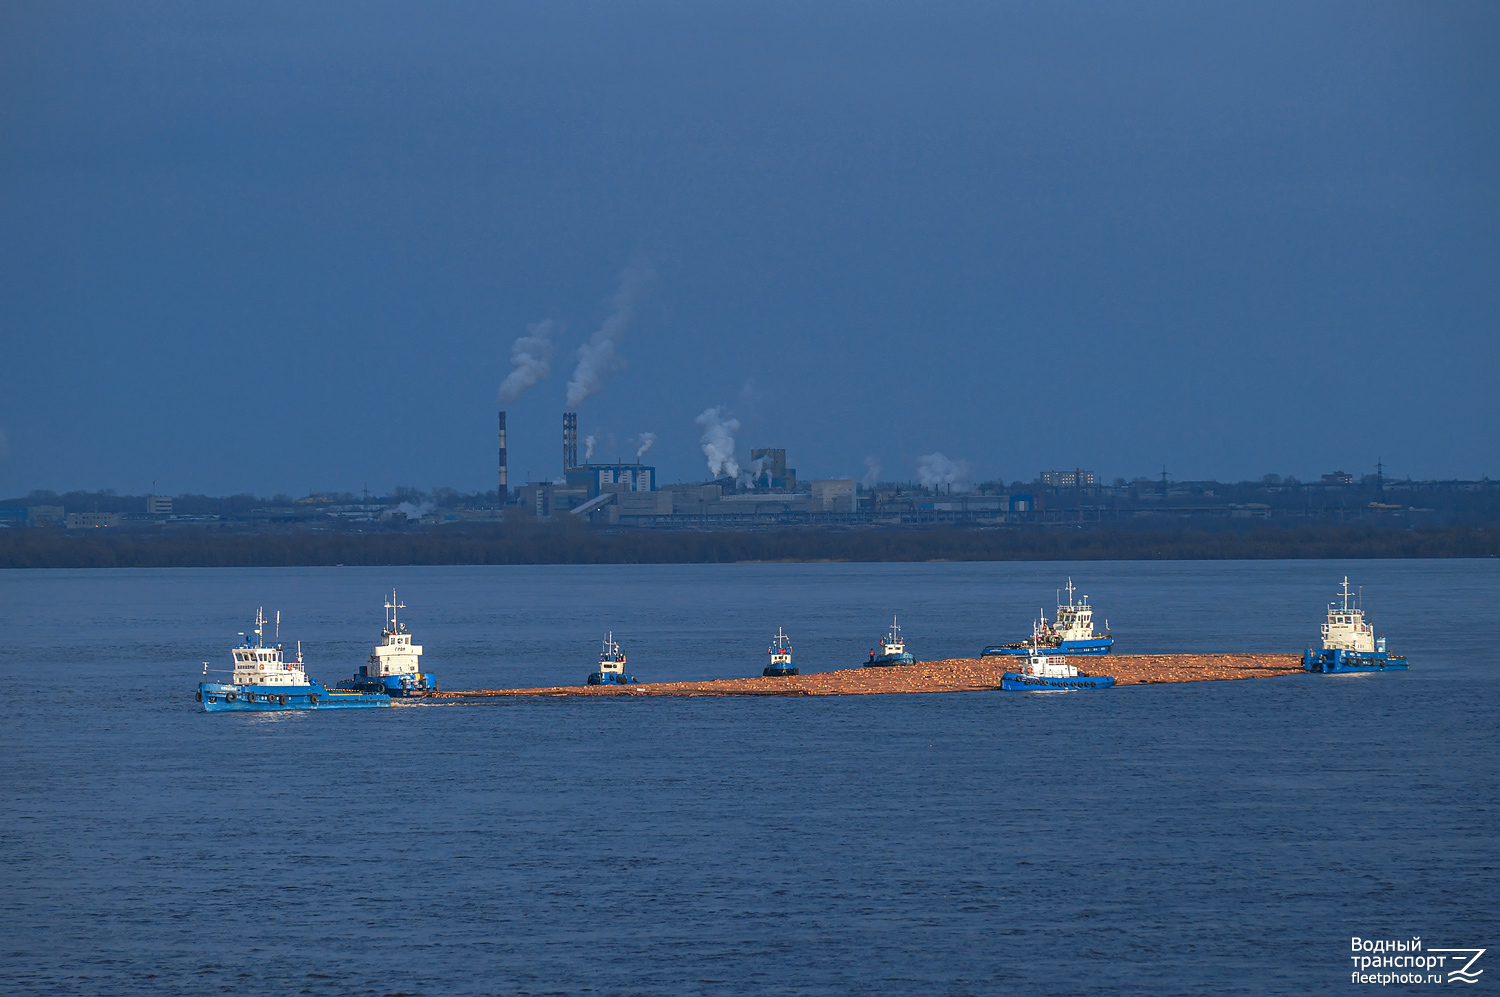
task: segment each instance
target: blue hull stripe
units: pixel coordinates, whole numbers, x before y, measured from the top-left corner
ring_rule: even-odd
[[[217,683],[199,683],[198,699],[206,712],[279,712],[297,710],[359,709],[389,707],[392,701],[388,695],[329,691],[320,685],[306,686],[239,686]]]
[[[1109,654],[1114,642],[1111,636],[1080,641],[1064,641],[1056,647],[1043,647],[1038,649],[1043,653],[1066,655],[1099,654]],[[1020,656],[1028,656],[1031,652],[1030,647],[1025,645],[997,645],[984,648],[981,656],[1009,655]]]
[[[1306,671],[1328,674],[1359,672],[1375,672],[1391,670],[1407,670],[1409,665],[1405,656],[1389,654],[1385,652],[1365,652],[1342,650],[1318,650],[1309,648],[1304,650],[1303,666]]]

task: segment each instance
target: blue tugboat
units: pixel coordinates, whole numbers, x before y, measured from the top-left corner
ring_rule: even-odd
[[[420,673],[420,657],[423,652],[422,646],[413,644],[410,632],[398,619],[398,611],[407,607],[398,601],[394,591],[385,605],[385,622],[382,632],[382,643],[374,647],[367,664],[361,667],[355,677],[338,682],[337,689],[384,694],[395,697],[405,697],[439,690],[434,675]]]
[[[985,647],[980,657],[1005,655],[1030,656],[1036,647],[1068,655],[1109,653],[1113,644],[1106,621],[1104,634],[1096,634],[1093,628],[1092,609],[1088,604],[1088,596],[1083,596],[1081,602],[1074,603],[1075,587],[1069,577],[1066,589],[1069,594],[1069,601],[1065,606],[1059,599],[1055,621],[1049,624],[1043,612],[1039,613],[1039,622],[1034,624],[1032,638],[1025,642]]]
[[[882,651],[878,656],[872,648],[869,659],[864,663],[864,667],[878,667],[911,665],[915,663],[913,655],[905,651],[904,642],[900,635],[900,629],[893,614],[893,626],[882,642]]]
[[[620,651],[619,645],[613,640],[612,630],[602,643],[599,670],[588,675],[587,685],[638,684],[634,677],[623,672],[627,657]]]
[[[265,619],[262,611],[257,611],[254,644],[242,633],[243,643],[232,650],[234,667],[230,683],[200,682],[196,698],[206,712],[251,711],[256,712],[390,707],[392,698],[380,693],[365,693],[338,689],[330,690],[318,682],[307,678],[299,641],[296,660],[287,662],[280,643],[267,647],[263,642]],[[276,631],[279,639],[279,611],[276,618]],[[204,676],[208,671],[208,663],[204,662]]]
[[[778,633],[773,639],[773,644],[767,649],[770,656],[770,663],[763,671],[763,676],[768,677],[794,676],[799,674],[798,668],[792,663],[793,650],[790,645],[788,636],[784,634],[782,628],[778,628]]]
[[[1003,673],[1001,688],[1006,691],[1055,692],[1113,687],[1116,680],[1109,676],[1092,676],[1082,674],[1062,657],[1042,654],[1037,646],[1029,648],[1026,664],[1016,671]]]
[[[1362,604],[1350,594],[1347,575],[1342,585],[1341,602],[1329,603],[1326,621],[1322,627],[1323,646],[1321,650],[1305,649],[1303,663],[1305,670],[1327,674],[1406,670],[1409,665],[1405,656],[1388,654],[1385,636],[1375,638],[1372,626],[1365,622]]]

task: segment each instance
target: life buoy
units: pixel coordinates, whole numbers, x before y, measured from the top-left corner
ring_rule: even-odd
[[[225,696],[226,702],[232,702],[236,701],[236,694],[230,693]]]

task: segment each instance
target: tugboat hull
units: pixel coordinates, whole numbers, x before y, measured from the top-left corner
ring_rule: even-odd
[[[799,674],[798,668],[794,666],[768,666],[763,671],[763,677],[775,677],[794,676]]]
[[[375,678],[359,676],[336,683],[336,690],[388,695],[396,699],[438,691],[438,685],[434,676],[430,674],[396,675]]]
[[[899,655],[883,656],[874,656],[864,663],[864,667],[879,667],[906,666],[915,664],[915,659],[910,653]]]
[[[1309,648],[1304,651],[1303,664],[1305,671],[1329,674],[1408,670],[1407,657],[1379,651],[1373,652],[1354,651],[1342,649],[1330,649],[1318,650]]]
[[[1116,680],[1109,676],[1094,676],[1044,677],[1014,673],[1003,674],[1001,688],[1006,691],[1035,692],[1106,688],[1114,685]]]
[[[200,683],[197,698],[205,712],[277,712],[297,710],[357,709],[389,707],[392,701],[388,695],[352,692],[341,690],[330,691],[321,686],[248,686],[219,683]]]
[[[596,672],[589,675],[587,681],[587,685],[617,685],[638,684],[634,676],[611,673]]]

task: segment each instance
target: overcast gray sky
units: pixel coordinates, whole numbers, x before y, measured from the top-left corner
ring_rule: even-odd
[[[50,488],[229,492],[494,485],[495,407],[516,338],[550,319],[551,374],[509,403],[513,484],[560,471],[560,412],[586,342],[599,389],[579,405],[581,433],[599,439],[596,457],[632,456],[648,431],[663,481],[707,477],[698,416],[712,406],[740,423],[734,447],[783,446],[802,476],[914,477],[920,456],[939,451],[985,479],[1081,465],[1109,478],[1168,470],[1184,479],[1371,470],[1378,455],[1395,475],[1471,478],[1500,471],[1499,245],[1500,7],[1487,3],[1006,4],[1002,3],[88,4],[0,4],[0,495]]]

